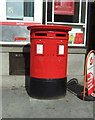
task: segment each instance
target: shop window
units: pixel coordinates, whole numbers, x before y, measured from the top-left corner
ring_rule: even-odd
[[[47,0],[46,5],[47,5],[46,10],[46,16],[45,23],[48,24],[55,24],[64,25],[72,27],[72,29],[73,30],[69,31],[69,46],[85,46],[86,40],[86,23],[85,25],[86,19],[85,19],[87,16],[87,2],[88,4],[87,0],[81,0],[77,1],[73,0],[67,1],[69,0],[62,1],[64,0],[52,0],[51,2],[48,0]]]
[[[65,10],[65,12],[63,11],[63,13],[61,13],[61,10],[59,9],[59,12],[57,12],[57,13],[55,12],[56,14],[54,14],[54,20],[55,22],[70,22],[70,23],[78,23],[79,22],[79,2],[75,2],[73,3],[74,4],[74,6],[71,6],[71,9],[66,9],[66,7],[68,7],[68,5],[66,6],[64,10]],[[73,12],[71,13],[70,12],[73,9]],[[62,6],[64,8],[64,6]],[[72,7],[74,7],[74,8],[72,8]],[[64,3],[64,2],[63,2]],[[68,3],[68,2],[67,3]],[[66,10],[65,9],[66,9]],[[59,14],[58,14],[59,13]]]
[[[2,41],[5,42],[14,42],[19,43],[23,42],[23,43],[31,41],[30,40],[29,35],[29,31],[27,30],[27,26],[22,26],[18,25],[20,26],[14,25],[2,25]]]
[[[68,3],[70,2],[63,2],[62,0],[62,4],[60,1],[58,5],[58,2],[54,2],[54,22],[63,22],[78,23],[79,21],[79,2],[74,2]],[[48,7],[47,12],[47,17],[48,15],[47,21],[52,21],[53,13],[52,15],[53,6],[52,8],[53,4],[52,2],[48,2],[47,6],[48,5],[47,9]]]
[[[26,17],[34,17],[34,2],[31,0],[31,2],[25,2],[24,0],[20,0],[20,2],[6,2],[6,9],[7,19],[14,20],[12,19],[17,20],[21,19],[22,20]]]
[[[85,21],[86,11],[87,6],[86,2],[87,4],[86,0],[83,0],[79,2],[74,1],[76,0],[70,0],[72,1],[65,0],[65,2],[64,2],[61,0],[54,0],[54,2],[52,2],[48,1],[47,4],[47,18],[46,22],[48,23],[52,22],[52,23],[56,22],[57,23],[63,22],[64,23],[77,23],[82,24],[80,23],[85,23]]]

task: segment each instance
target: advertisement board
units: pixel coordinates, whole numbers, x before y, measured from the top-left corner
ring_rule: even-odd
[[[88,96],[91,95],[95,96],[94,95],[94,93],[93,93],[95,90],[95,53],[93,52],[89,55],[87,65],[87,84],[88,92]]]

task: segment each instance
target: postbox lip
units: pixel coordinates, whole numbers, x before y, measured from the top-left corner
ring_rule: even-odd
[[[63,30],[68,31],[69,31],[73,28],[67,26],[59,25],[31,25],[33,26],[28,26],[27,29],[30,30],[58,30],[65,31]]]

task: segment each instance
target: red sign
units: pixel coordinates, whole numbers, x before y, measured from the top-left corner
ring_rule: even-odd
[[[14,40],[17,41],[25,41],[27,39],[24,37],[15,37]]]
[[[76,33],[76,35],[74,43],[77,44],[83,44],[83,33]]]
[[[60,0],[55,0],[54,5],[54,14],[58,14],[69,15],[74,15],[74,0],[69,0],[71,1],[65,0],[66,1]]]

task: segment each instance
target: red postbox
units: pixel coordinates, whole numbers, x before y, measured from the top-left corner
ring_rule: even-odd
[[[31,95],[32,97],[41,98],[56,98],[60,97],[65,96],[66,92],[67,73],[67,60],[68,42],[68,31],[72,29],[71,28],[66,26],[56,25],[36,25],[34,26],[29,26],[28,28],[30,31],[30,37],[31,41],[30,50],[30,81]]]

